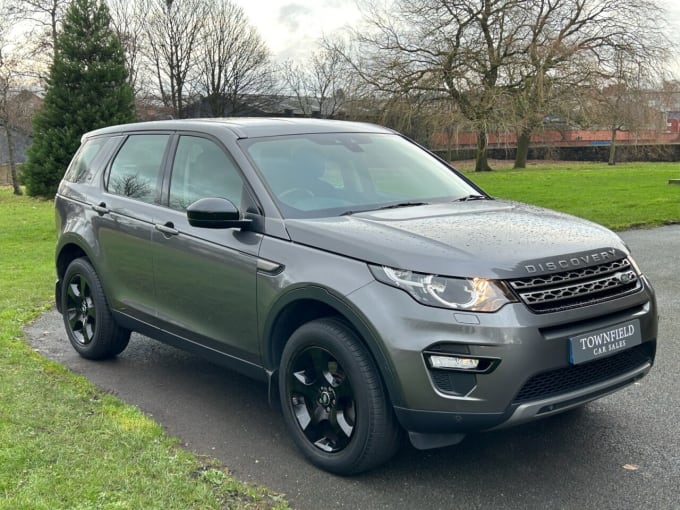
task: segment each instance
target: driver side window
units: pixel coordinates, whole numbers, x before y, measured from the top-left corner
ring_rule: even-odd
[[[190,136],[180,136],[173,165],[170,189],[170,207],[175,209],[184,210],[192,203],[201,198],[212,197],[227,198],[239,208],[243,187],[243,182],[232,159],[213,141],[205,138]]]

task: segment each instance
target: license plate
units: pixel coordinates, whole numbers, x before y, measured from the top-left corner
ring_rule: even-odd
[[[584,334],[569,338],[570,352],[570,363],[575,364],[579,364],[615,354],[621,351],[642,343],[639,320],[636,319],[605,328],[600,329]]]

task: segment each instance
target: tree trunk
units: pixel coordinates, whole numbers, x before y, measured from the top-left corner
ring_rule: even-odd
[[[225,95],[218,92],[214,92],[208,96],[208,103],[210,110],[210,117],[216,117],[220,118],[226,116],[226,109],[227,103]]]
[[[529,149],[531,133],[532,132],[531,128],[525,127],[521,131],[518,135],[517,142],[517,148],[515,161],[514,166],[515,169],[525,169],[527,164],[528,153]]]
[[[446,148],[447,160],[450,163],[453,159],[453,134],[454,136],[453,130],[450,126],[446,129],[447,137],[447,144]]]
[[[5,123],[4,125],[6,136],[8,148],[8,152],[10,173],[10,178],[12,183],[13,189],[13,193],[16,195],[22,195],[23,193],[20,187],[18,180],[16,164],[15,158],[14,141],[12,131],[10,127]]]
[[[476,157],[475,172],[483,172],[492,170],[488,163],[488,132],[484,129],[479,129],[477,137],[477,152]]]
[[[617,129],[613,127],[611,134],[611,142],[609,152],[608,166],[614,166],[616,163],[616,143]]]

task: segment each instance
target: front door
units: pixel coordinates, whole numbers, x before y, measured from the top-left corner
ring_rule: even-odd
[[[244,187],[242,178],[233,161],[219,143],[207,138],[183,135],[179,137],[173,163],[169,193],[169,206],[156,220],[153,234],[154,246],[153,257],[157,312],[162,327],[175,334],[212,347],[243,360],[259,364],[259,347],[257,341],[256,290],[256,270],[261,234],[233,229],[224,230],[192,227],[186,217],[186,207],[199,198],[220,197],[229,199],[240,208]]]

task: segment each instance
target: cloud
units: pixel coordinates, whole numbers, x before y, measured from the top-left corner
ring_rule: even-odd
[[[278,20],[279,23],[291,31],[297,31],[302,23],[303,19],[311,14],[311,10],[310,8],[298,3],[291,3],[285,5],[279,9]]]
[[[303,60],[310,51],[319,50],[319,40],[324,36],[329,36],[347,26],[353,26],[358,23],[360,13],[355,0],[232,0],[243,7],[252,23],[267,43],[276,61],[284,61],[288,59]]]
[[[325,4],[329,7],[336,8],[341,8],[348,7],[353,8],[357,5],[356,4],[355,0],[326,0]]]

